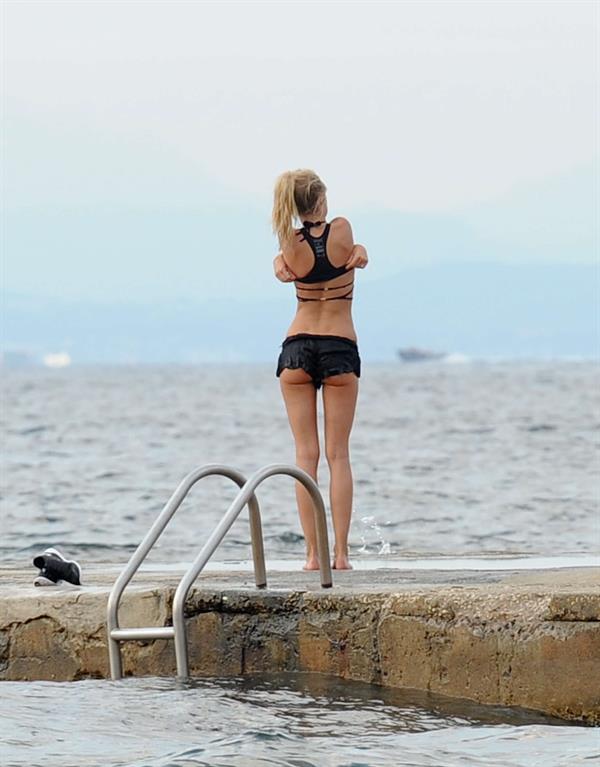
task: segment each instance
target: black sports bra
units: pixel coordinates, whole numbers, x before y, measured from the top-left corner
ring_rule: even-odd
[[[315,260],[312,268],[303,278],[297,279],[295,283],[308,284],[328,281],[347,273],[345,266],[336,267],[330,261],[327,255],[326,246],[331,224],[327,223],[323,232],[319,237],[313,237],[310,233],[310,227],[315,227],[325,222],[313,222],[303,221],[303,227],[298,234],[302,235],[301,241],[307,241],[314,255]],[[308,298],[297,295],[298,300],[304,302],[309,301],[352,300],[352,294],[353,280],[347,283],[333,287],[306,288],[296,285],[300,291],[337,291],[338,289],[350,287],[349,291],[343,295],[330,296],[318,298]]]

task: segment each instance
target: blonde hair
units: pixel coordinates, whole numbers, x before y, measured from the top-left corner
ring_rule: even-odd
[[[314,171],[307,169],[300,169],[293,171],[286,171],[277,178],[275,185],[272,218],[273,231],[278,237],[281,245],[285,244],[292,238],[294,230],[293,224],[295,219],[300,220],[304,216],[313,212],[327,190],[326,186]]]

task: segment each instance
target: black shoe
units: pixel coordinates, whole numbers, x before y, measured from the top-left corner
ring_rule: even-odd
[[[64,581],[74,585],[81,585],[81,567],[77,562],[67,560],[57,549],[49,548],[33,559],[34,566],[39,568],[40,572],[34,581],[34,586],[52,586]]]

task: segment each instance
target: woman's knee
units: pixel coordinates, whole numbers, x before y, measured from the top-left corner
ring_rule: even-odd
[[[296,446],[296,461],[299,465],[316,467],[318,465],[320,454],[318,442],[311,442]]]
[[[325,448],[326,457],[327,461],[330,466],[337,463],[344,462],[349,462],[349,447],[347,443],[327,442]]]

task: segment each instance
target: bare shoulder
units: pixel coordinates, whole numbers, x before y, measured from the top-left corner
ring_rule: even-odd
[[[330,223],[332,228],[341,231],[352,231],[351,225],[348,219],[341,216],[339,216],[332,219]]]
[[[351,224],[347,218],[339,216],[331,220],[330,224],[331,226],[331,233],[337,242],[349,250],[351,250],[354,244]]]
[[[284,244],[280,246],[285,260],[287,256],[292,256],[298,251],[298,247],[302,243],[301,230],[294,230],[294,234],[290,240]]]

